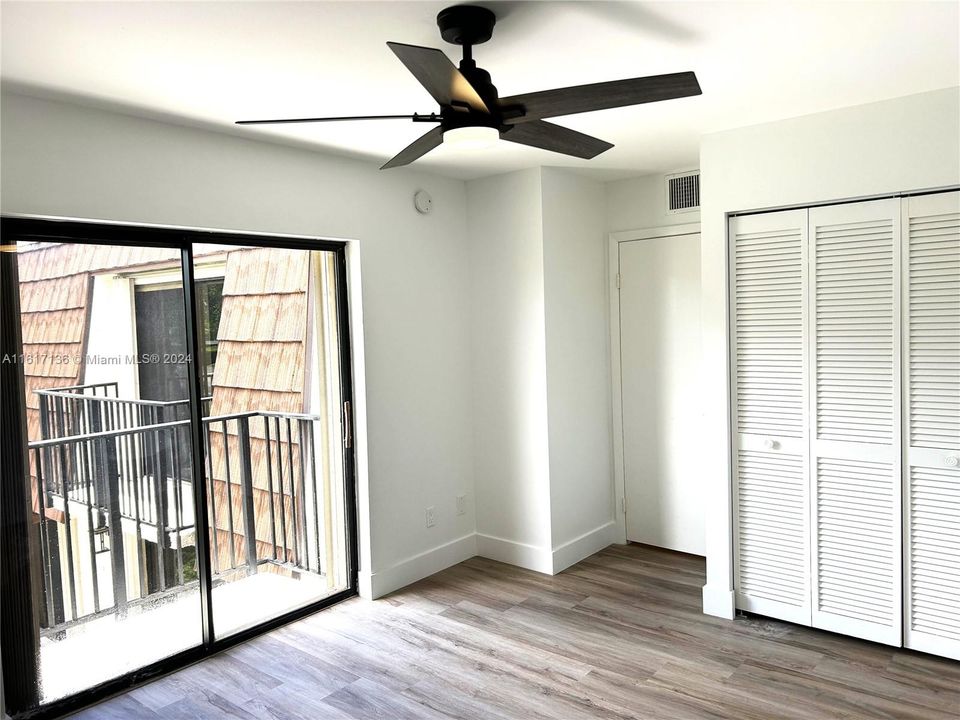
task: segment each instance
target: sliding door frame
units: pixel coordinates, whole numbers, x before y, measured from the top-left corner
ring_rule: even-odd
[[[120,224],[4,215],[0,220],[0,236],[4,245],[14,246],[19,241],[27,241],[167,248],[180,251],[189,362],[189,390],[198,568],[200,584],[202,643],[64,698],[32,708],[9,708],[14,720],[57,718],[213,655],[245,641],[358,594],[358,546],[355,442],[342,442],[344,485],[347,588],[317,601],[217,639],[213,622],[211,558],[206,484],[203,480],[205,462],[200,399],[202,395],[197,363],[201,355],[197,329],[193,258],[193,244],[233,245],[329,252],[335,254],[336,278],[336,314],[338,329],[342,428],[352,434],[354,408],[346,242],[306,237],[238,233],[198,229]],[[26,444],[25,422],[4,430],[4,457],[15,447]],[[0,301],[12,309],[19,309],[19,286],[4,279],[0,293]],[[3,662],[4,686],[11,689],[23,683],[18,662]],[[2,658],[12,660],[25,649],[19,647],[7,648],[5,641]],[[25,457],[5,459],[13,471],[25,465]],[[13,352],[22,352],[19,327],[11,335],[19,345]],[[20,637],[7,628],[1,628],[6,641]],[[18,383],[22,391],[22,369]]]

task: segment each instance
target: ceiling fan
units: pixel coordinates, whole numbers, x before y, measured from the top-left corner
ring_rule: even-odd
[[[436,18],[442,38],[450,43],[462,46],[463,57],[457,68],[441,50],[392,42],[386,44],[440,105],[440,111],[427,114],[324,117],[237,121],[241,125],[300,123],[353,120],[400,119],[437,124],[381,167],[386,169],[409,164],[445,142],[466,146],[484,145],[499,139],[548,150],[588,160],[613,147],[612,143],[545,121],[547,118],[699,95],[701,90],[694,72],[683,72],[568,87],[500,98],[488,72],[477,66],[472,55],[473,46],[490,40],[496,20],[495,14],[485,7],[458,5],[443,9]]]

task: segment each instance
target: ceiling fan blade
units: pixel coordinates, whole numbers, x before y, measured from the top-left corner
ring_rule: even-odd
[[[380,115],[323,117],[301,118],[271,119],[246,120],[236,121],[235,124],[242,125],[306,123],[321,122],[369,120],[404,119],[418,121],[427,121],[434,120],[439,122],[440,118],[433,115],[423,115],[414,114],[410,115]]]
[[[489,114],[488,108],[475,89],[459,70],[441,50],[437,49],[392,42],[386,43],[407,68],[441,106],[462,104],[473,110]]]
[[[613,144],[567,128],[540,120],[535,120],[507,127],[501,133],[501,139],[508,141],[565,154],[580,158],[590,159],[613,147]]]
[[[698,95],[702,92],[694,72],[683,72],[562,88],[501,98],[499,102],[501,109],[523,107],[526,113],[518,117],[508,117],[504,122],[520,124],[543,118],[560,116],[620,107]]]
[[[421,157],[438,146],[443,142],[443,130],[439,125],[418,138],[386,163],[380,169],[382,170],[407,165]]]

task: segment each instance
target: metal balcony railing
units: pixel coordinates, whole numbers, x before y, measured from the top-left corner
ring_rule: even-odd
[[[205,468],[194,474],[190,454],[190,420],[176,416],[186,413],[186,401],[167,403],[116,398],[116,382],[39,391],[41,440],[28,444],[39,529],[43,585],[42,628],[48,634],[105,614],[127,612],[131,607],[165,599],[197,586],[193,482],[196,475],[206,481],[214,582],[221,583],[256,572],[266,563],[280,572],[323,574],[321,542],[321,509],[315,457],[314,426],[317,416],[256,411],[202,418]]]

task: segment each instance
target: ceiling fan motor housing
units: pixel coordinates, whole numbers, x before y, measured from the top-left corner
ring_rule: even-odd
[[[437,17],[437,22],[443,39],[447,42],[458,45],[467,46],[481,44],[491,39],[497,16],[490,10],[483,7],[468,5],[457,5],[442,10]]]
[[[486,42],[491,38],[496,21],[496,15],[487,8],[469,5],[457,5],[442,10],[436,18],[443,40],[463,47],[463,58],[459,64],[459,71],[473,87],[491,112],[483,113],[460,107],[444,108],[442,113],[444,129],[472,126],[486,126],[500,128],[503,124],[499,109],[497,88],[492,84],[489,72],[477,66],[472,56],[472,46]]]
[[[457,108],[452,108],[450,112],[444,107],[444,118],[449,117],[454,126],[471,125],[486,125],[498,128],[502,123],[499,108],[497,88],[492,84],[489,72],[477,66],[473,60],[465,59],[459,63],[459,69],[461,73],[473,87],[489,109],[489,113],[476,112],[468,108],[462,112]]]

